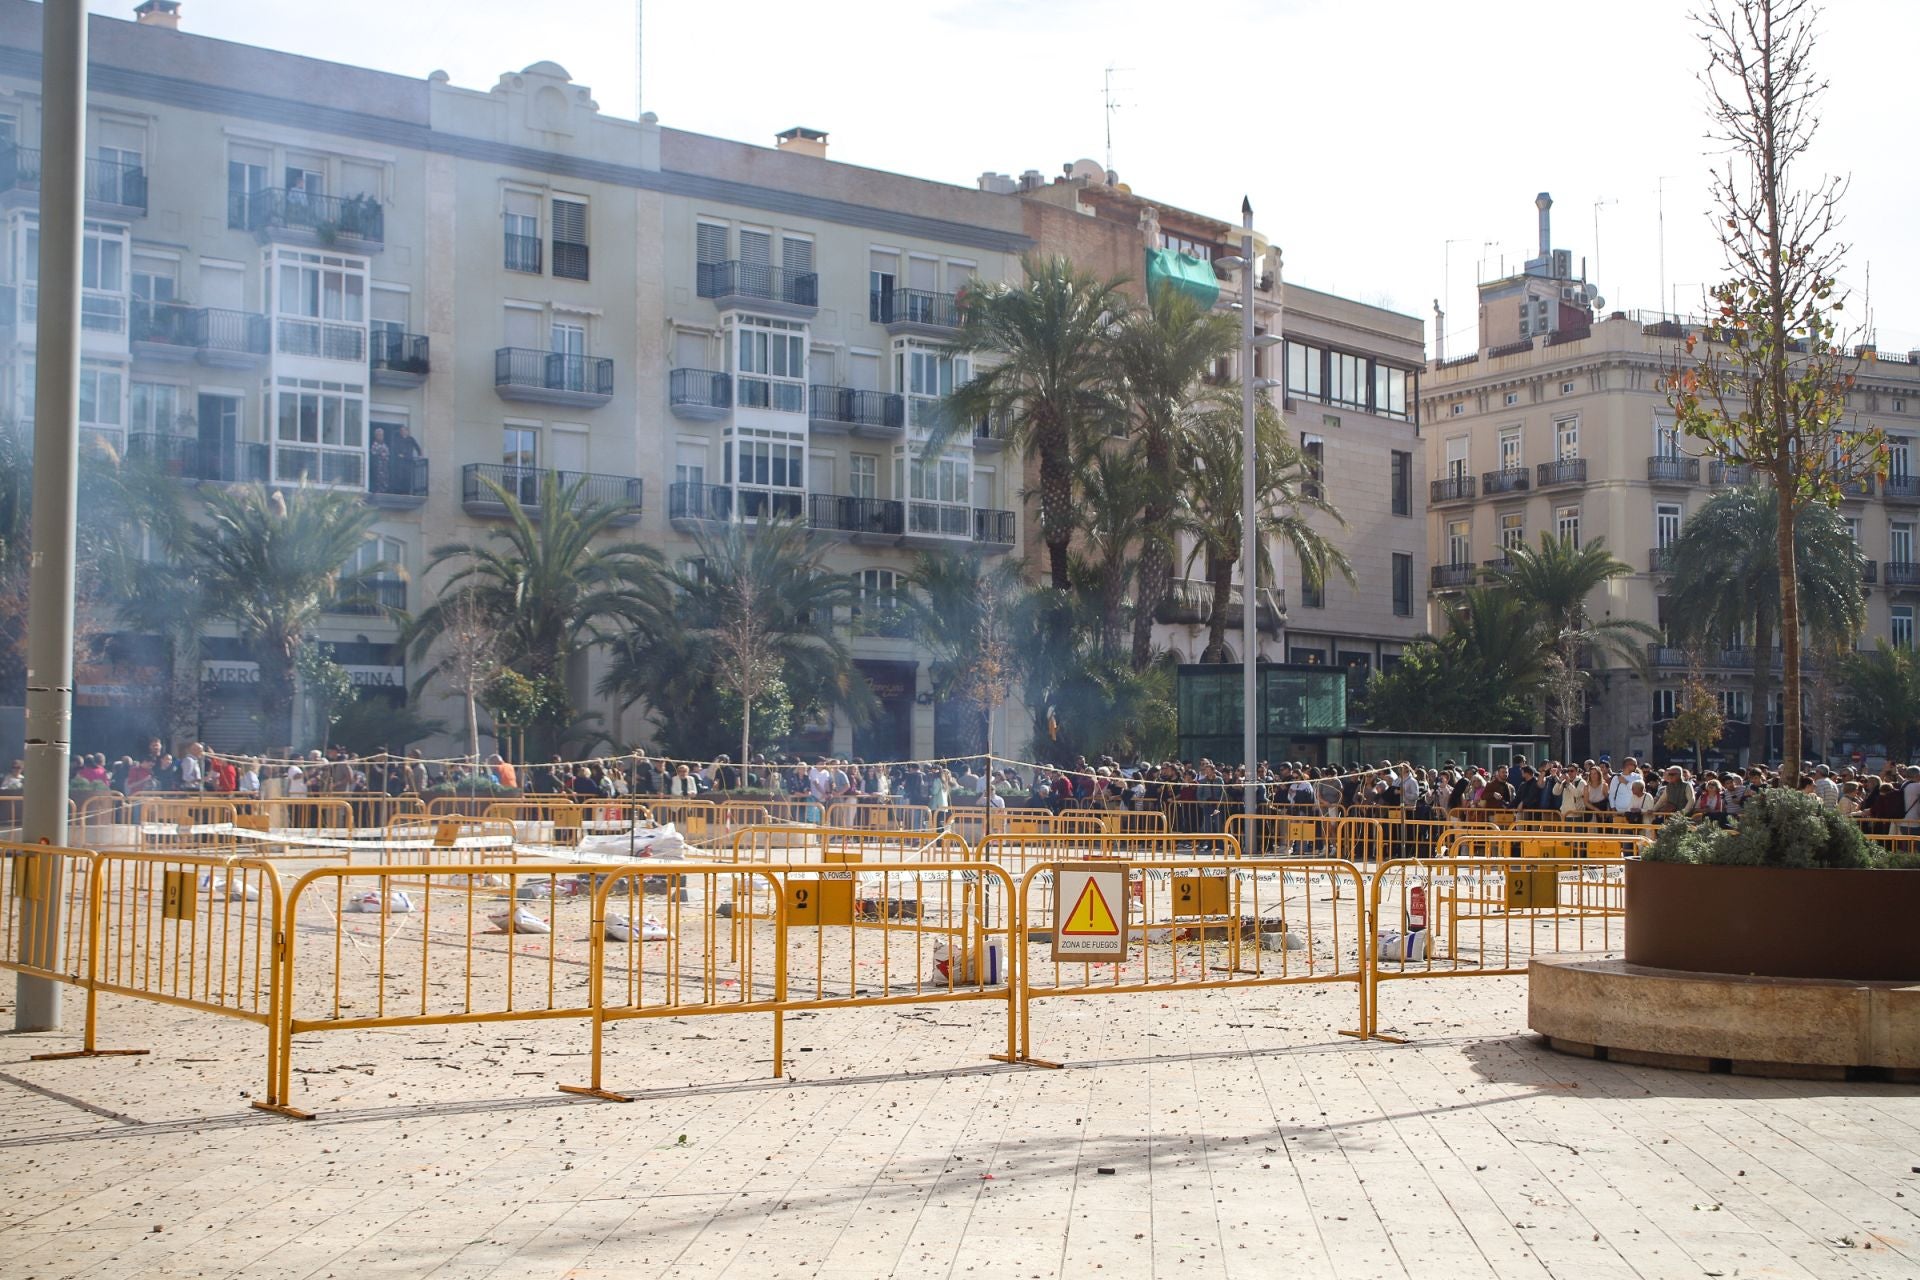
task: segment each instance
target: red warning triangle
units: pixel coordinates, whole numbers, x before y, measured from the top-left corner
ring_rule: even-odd
[[[1062,936],[1115,936],[1119,931],[1114,916],[1098,886],[1098,881],[1091,876],[1086,879],[1082,892],[1061,928]]]

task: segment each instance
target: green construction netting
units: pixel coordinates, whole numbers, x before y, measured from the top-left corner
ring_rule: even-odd
[[[1165,283],[1191,296],[1203,306],[1210,308],[1219,296],[1219,284],[1211,264],[1205,260],[1173,250],[1148,250],[1146,254],[1146,276],[1149,298]]]

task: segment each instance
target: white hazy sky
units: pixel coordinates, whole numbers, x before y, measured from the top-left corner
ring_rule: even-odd
[[[1454,351],[1473,342],[1473,280],[1533,256],[1537,191],[1554,195],[1554,246],[1572,250],[1614,308],[1693,310],[1722,269],[1707,213],[1704,95],[1695,76],[1702,61],[1685,0],[1369,0],[1034,0],[835,0],[810,8],[760,0],[652,0],[645,4],[644,104],[667,126],[771,145],[774,132],[798,123],[830,131],[834,159],[968,185],[983,171],[1059,173],[1063,162],[1105,156],[1104,69],[1113,66],[1112,163],[1124,182],[1151,197],[1236,222],[1242,194],[1252,198],[1258,226],[1282,247],[1289,280],[1417,314],[1432,324],[1431,300],[1446,293]],[[325,0],[186,0],[183,25],[193,32],[416,76],[444,68],[457,85],[489,89],[501,72],[551,58],[592,89],[603,111],[631,118],[636,100],[634,0]],[[1870,283],[1873,329],[1886,349],[1920,349],[1920,167],[1914,164],[1913,51],[1920,46],[1920,0],[1829,0],[1819,64],[1830,81],[1819,144],[1802,176],[1847,175],[1845,283],[1861,322]],[[1661,290],[1660,188],[1664,185],[1666,291]],[[95,12],[126,17],[133,4],[95,2]]]

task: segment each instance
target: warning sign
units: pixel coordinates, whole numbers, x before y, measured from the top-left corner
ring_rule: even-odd
[[[1128,869],[1125,863],[1059,864],[1054,875],[1053,915],[1055,922],[1053,957],[1054,961],[1110,961],[1124,959],[1127,953],[1127,895]]]

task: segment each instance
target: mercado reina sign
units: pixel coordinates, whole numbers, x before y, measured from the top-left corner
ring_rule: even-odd
[[[259,682],[259,668],[256,662],[235,660],[202,660],[202,679],[205,684],[223,687],[256,686]],[[367,665],[344,665],[355,688],[403,689],[405,685],[405,668],[401,666]]]

